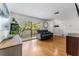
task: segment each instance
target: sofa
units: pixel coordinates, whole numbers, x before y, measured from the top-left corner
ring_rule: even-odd
[[[47,30],[37,30],[37,34],[38,32],[37,37],[37,38],[41,40],[51,39],[52,36],[53,38],[53,33]]]

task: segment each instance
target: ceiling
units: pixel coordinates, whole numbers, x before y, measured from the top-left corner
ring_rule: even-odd
[[[8,3],[7,5],[10,11],[18,13],[25,15],[26,15],[39,18],[44,19],[56,19],[54,18],[63,19],[70,19],[74,17],[77,17],[77,14],[76,9],[74,3]],[[59,14],[54,14],[55,12],[59,12]],[[79,5],[79,4],[78,3],[78,5]]]

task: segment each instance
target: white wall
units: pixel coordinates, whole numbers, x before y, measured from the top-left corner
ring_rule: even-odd
[[[53,32],[54,21],[52,20],[53,21],[48,21],[48,30],[52,32]]]
[[[70,19],[61,20],[59,19],[55,19],[51,21],[49,21],[49,25],[52,25],[48,27],[48,30],[52,31],[55,35],[64,35],[62,34],[67,35],[69,33],[79,33],[79,18],[78,17],[74,17],[76,18]],[[61,26],[58,28],[54,28],[53,25],[56,25],[54,24]]]
[[[64,22],[66,26],[67,29],[65,30],[69,33],[79,33],[79,18],[77,17],[75,17],[75,18],[67,20]]]
[[[15,17],[15,18],[19,24],[24,23],[28,21],[30,21],[34,23],[37,22],[35,23],[39,22],[41,25],[41,29],[43,29],[43,25],[42,27],[43,21],[42,20],[37,18],[31,17],[17,13],[13,13],[12,11],[11,16],[11,17]]]
[[[54,19],[48,22],[49,24],[48,30],[54,33],[54,35],[66,35],[67,34],[66,31],[66,27],[64,23],[65,22],[59,19]],[[54,29],[54,25],[59,25],[59,27],[55,28]]]

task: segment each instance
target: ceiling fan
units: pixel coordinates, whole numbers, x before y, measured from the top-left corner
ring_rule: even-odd
[[[77,3],[75,3],[76,9],[78,16],[79,18],[79,9]]]

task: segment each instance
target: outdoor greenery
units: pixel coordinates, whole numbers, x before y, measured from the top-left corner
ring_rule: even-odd
[[[18,22],[14,19],[16,18],[13,18],[11,24],[10,34],[14,36],[17,34],[18,34],[22,37],[24,31],[27,30],[39,30],[40,28],[40,23],[33,23],[29,21],[28,22],[24,22],[20,24],[18,24]]]
[[[40,28],[40,23],[35,23],[33,24],[32,25],[32,29],[35,30],[39,30]]]

